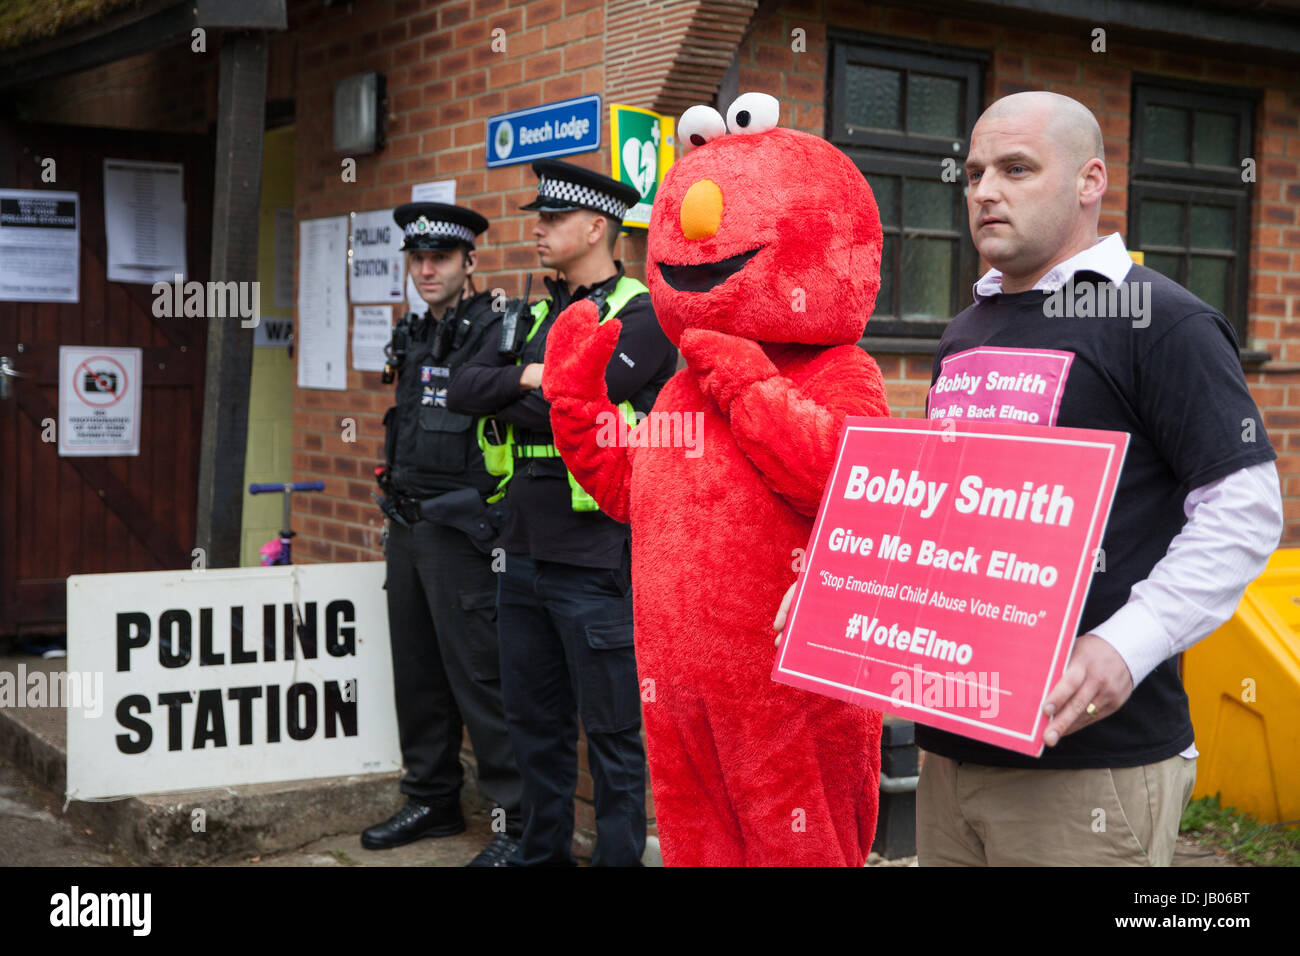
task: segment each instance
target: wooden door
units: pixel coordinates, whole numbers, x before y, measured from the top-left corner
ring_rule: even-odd
[[[103,162],[105,158],[182,162],[186,203],[187,279],[208,279],[212,194],[212,141],[209,137],[80,127],[17,125],[0,120],[0,187],[76,191],[80,201],[80,301],[76,303],[0,302],[0,352],[23,377],[10,378],[9,396],[0,400],[0,634],[63,631],[65,616],[65,580],[68,574],[189,568],[194,541],[205,363],[206,319],[154,317],[151,285],[107,281]],[[49,441],[47,420],[58,420],[59,346],[140,347],[143,353],[139,456],[59,457],[57,444]],[[55,182],[40,181],[45,158],[55,159]]]

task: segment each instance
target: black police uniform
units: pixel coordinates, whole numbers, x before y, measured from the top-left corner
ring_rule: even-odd
[[[476,759],[480,792],[505,810],[507,833],[518,834],[522,785],[503,716],[496,629],[496,582],[490,554],[500,517],[489,512],[484,503],[497,481],[486,472],[471,418],[446,408],[446,389],[451,373],[486,342],[499,339],[500,313],[492,310],[492,296],[485,292],[461,300],[439,320],[427,313],[409,327],[409,350],[401,364],[394,405],[385,416],[387,473],[381,484],[387,494],[383,506],[390,519],[386,545],[388,606],[400,740],[406,772],[399,786],[414,804],[434,808],[439,817],[433,836],[464,830],[460,809],[462,725],[468,727]],[[459,207],[422,203],[399,207],[394,216],[408,233],[406,248],[447,248],[445,230],[463,220],[486,229],[486,221]],[[409,841],[398,817],[363,837],[363,842],[388,847]],[[406,813],[406,830],[418,831],[423,824]]]
[[[573,511],[566,469],[559,458],[517,458],[507,492],[511,512],[498,544],[507,552],[505,572],[499,574],[498,617],[506,717],[524,781],[524,833],[511,864],[571,864],[577,763],[577,718],[581,716],[594,788],[597,831],[594,865],[638,865],[645,846],[645,763],[640,731],[640,701],[634,654],[629,528],[598,511]],[[453,376],[447,399],[455,411],[491,416],[513,426],[516,446],[553,444],[548,404],[539,388],[522,393],[518,386],[524,365],[544,360],[547,334],[564,307],[584,297],[607,298],[624,272],[618,263],[616,274],[592,287],[570,290],[565,283],[548,280],[548,315],[520,353],[520,363],[491,340]],[[656,320],[647,293],[631,299],[616,315],[623,325],[606,377],[612,402],[628,400],[640,412],[647,413],[676,367],[676,352]],[[549,189],[525,209],[593,208],[621,219],[626,202],[610,203],[614,181],[559,161],[540,161],[534,166]]]

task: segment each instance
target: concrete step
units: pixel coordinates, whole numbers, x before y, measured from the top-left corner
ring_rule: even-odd
[[[67,801],[63,812],[69,822],[89,830],[109,845],[118,844],[134,861],[153,864],[194,864],[223,858],[260,856],[300,847],[337,834],[357,833],[394,813],[405,802],[397,787],[400,772],[325,778],[160,794],[149,794],[99,801]],[[0,755],[58,793],[66,793],[66,709],[48,705],[33,707],[0,706]],[[0,655],[0,670],[16,674],[21,663],[27,675],[39,671],[49,674],[63,671],[63,659],[47,660],[26,655]],[[470,784],[463,791],[476,799],[476,789]]]

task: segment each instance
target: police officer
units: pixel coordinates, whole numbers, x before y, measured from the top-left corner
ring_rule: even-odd
[[[406,771],[400,785],[409,802],[395,816],[363,832],[363,847],[386,850],[421,838],[453,835],[466,829],[460,803],[462,725],[467,726],[477,761],[479,790],[505,812],[494,812],[495,838],[470,866],[504,865],[520,831],[521,783],[503,716],[495,619],[496,585],[489,552],[505,508],[489,510],[484,501],[497,483],[486,471],[470,417],[447,408],[446,391],[451,372],[488,341],[498,341],[501,313],[493,311],[490,292],[474,292],[475,240],[489,222],[470,209],[439,203],[411,203],[396,208],[394,218],[404,232],[409,274],[429,308],[423,317],[408,316],[396,328],[385,377],[397,372],[396,404],[386,414],[385,468],[380,471],[381,507],[389,519],[386,545],[388,606],[400,740]]]
[[[607,319],[616,315],[623,325],[606,377],[610,399],[646,414],[676,367],[676,352],[656,321],[645,286],[627,275],[612,253],[625,211],[640,198],[636,189],[561,160],[539,160],[532,165],[540,180],[536,200],[522,207],[540,213],[534,232],[541,264],[559,274],[546,282],[549,295],[511,331],[507,320],[500,340],[489,342],[452,377],[448,406],[457,411],[491,417],[487,431],[504,432],[511,467],[505,490],[511,513],[498,544],[506,550],[505,570],[499,575],[498,618],[506,718],[524,782],[524,831],[511,865],[573,864],[574,795],[577,779],[577,717],[582,719],[593,783],[597,830],[594,865],[639,865],[646,838],[644,750],[640,736],[640,704],[633,646],[629,528],[597,510],[595,502],[572,480],[554,446],[547,401],[540,388],[547,333],[569,303],[590,297]]]

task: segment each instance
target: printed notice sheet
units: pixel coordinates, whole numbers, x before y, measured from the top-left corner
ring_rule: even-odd
[[[0,189],[0,300],[35,302],[77,302],[79,298],[79,213],[77,193],[40,190]]]
[[[347,386],[347,333],[348,315],[347,288],[348,216],[339,216],[299,222],[298,328],[295,343],[298,360],[298,387],[345,390]]]
[[[186,275],[185,211],[182,164],[104,159],[105,226],[107,242],[107,276],[110,281],[139,283],[172,282],[176,275]]]

